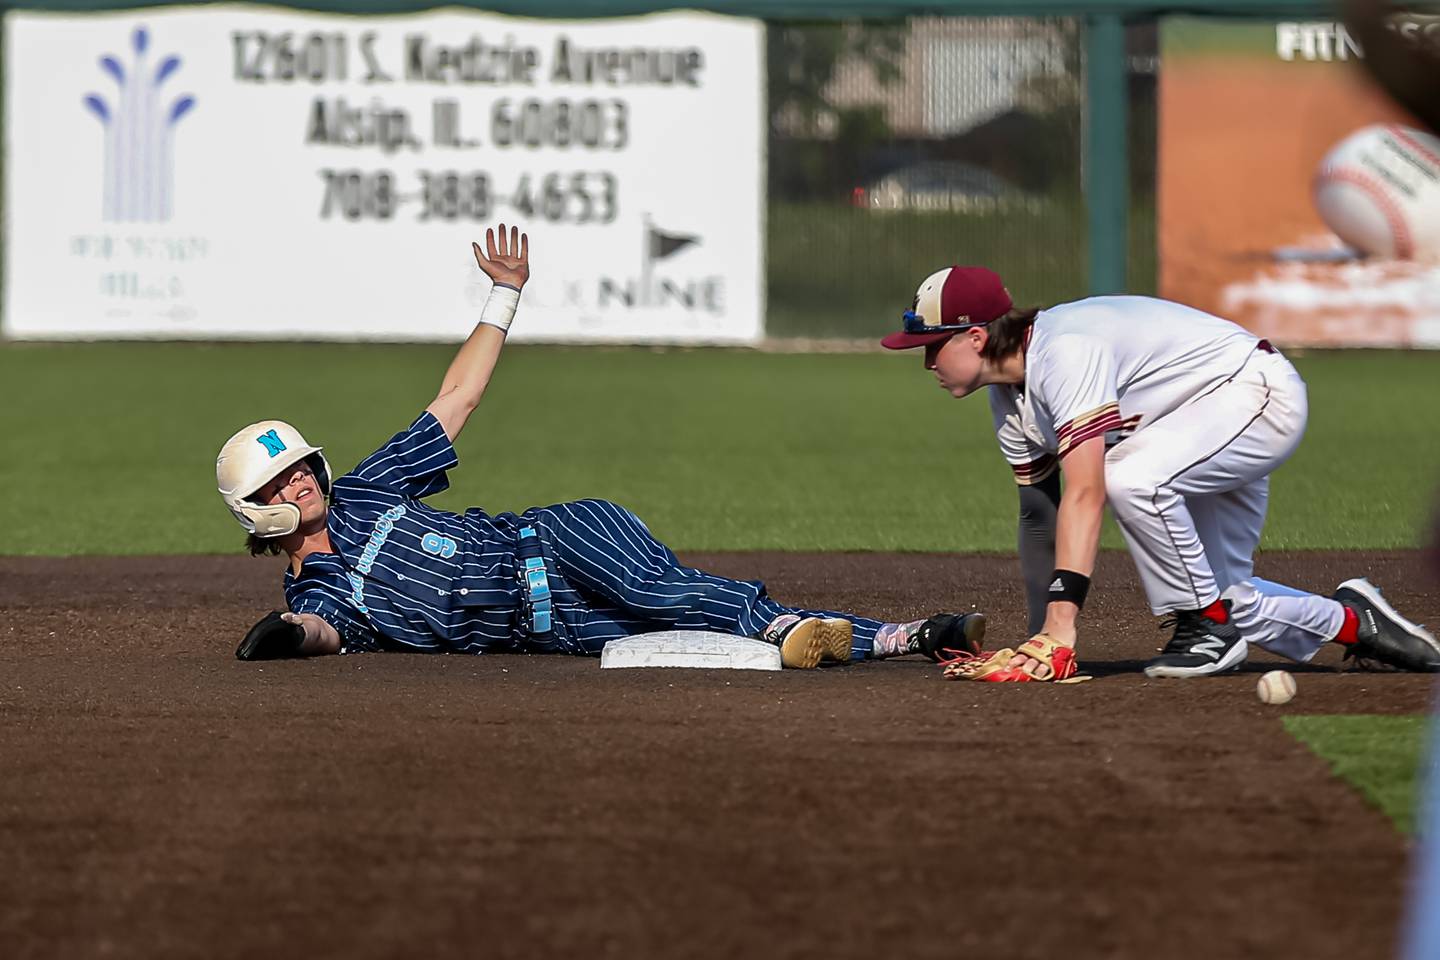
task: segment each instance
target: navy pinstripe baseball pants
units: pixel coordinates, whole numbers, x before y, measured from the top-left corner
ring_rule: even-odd
[[[837,612],[801,610],[781,605],[768,596],[761,581],[734,581],[681,565],[672,550],[654,538],[642,521],[628,510],[608,501],[589,499],[529,510],[523,519],[538,530],[548,566],[556,620],[555,643],[568,653],[597,654],[608,641],[631,635],[673,629],[707,630],[755,637],[774,618],[784,613],[841,617],[855,625],[851,659],[865,659],[882,622]]]

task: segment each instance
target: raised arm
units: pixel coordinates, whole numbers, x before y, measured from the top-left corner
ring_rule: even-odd
[[[495,229],[487,229],[485,252],[474,242],[472,247],[478,266],[495,283],[478,323],[449,366],[436,398],[426,409],[437,418],[452,442],[456,439],[484,394],[500,354],[522,290],[529,277],[528,236],[511,226],[508,237],[504,223],[498,227],[498,243]]]

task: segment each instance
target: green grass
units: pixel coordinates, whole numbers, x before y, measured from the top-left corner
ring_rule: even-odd
[[[462,464],[437,506],[498,511],[588,496],[610,497],[636,510],[661,538],[679,549],[1010,551],[1015,537],[1015,491],[990,432],[988,406],[981,396],[958,402],[940,393],[915,354],[766,355],[749,351],[512,347],[505,356],[489,393],[458,444]],[[213,489],[213,458],[224,440],[247,421],[287,418],[325,449],[335,469],[345,471],[411,419],[430,399],[455,347],[442,345],[190,344],[0,344],[0,378],[7,400],[0,415],[0,554],[232,553],[243,538]],[[1276,475],[1265,545],[1272,548],[1377,548],[1414,546],[1440,469],[1440,434],[1428,420],[1440,358],[1428,353],[1360,352],[1314,354],[1297,361],[1311,388],[1311,429],[1297,456]]]
[[[1278,59],[1276,51],[1276,18],[1271,20],[1244,20],[1201,17],[1170,16],[1162,20],[1160,36],[1162,58],[1195,56],[1212,57],[1219,55]]]
[[[1420,794],[1421,760],[1426,741],[1427,718],[1414,716],[1289,716],[1284,719],[1285,728],[1329,764],[1335,775],[1349,782],[1405,832],[1411,834],[1416,832],[1416,807]]]
[[[767,332],[774,336],[865,337],[888,328],[908,306],[916,288],[928,273],[954,263],[989,266],[998,272],[1021,305],[1050,304],[1085,296],[1088,282],[1087,223],[1083,206],[1074,198],[1055,197],[1038,209],[976,214],[917,212],[879,212],[836,205],[770,204],[767,223]],[[1153,293],[1156,275],[1153,198],[1134,201],[1131,210],[1130,292]]]

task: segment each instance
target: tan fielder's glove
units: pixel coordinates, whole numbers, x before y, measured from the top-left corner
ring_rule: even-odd
[[[1060,643],[1043,632],[1035,635],[1015,650],[1003,649],[952,663],[945,668],[944,675],[946,679],[971,680],[986,682],[1067,682],[1077,678],[1078,666],[1073,648]],[[1030,659],[1022,666],[1012,666],[1012,661],[1021,654]]]

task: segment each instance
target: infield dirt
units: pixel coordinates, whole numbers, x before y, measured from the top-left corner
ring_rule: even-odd
[[[246,626],[281,600],[276,562],[244,558],[0,559],[0,743],[0,956],[29,957],[892,957],[1379,958],[1395,955],[1408,841],[1280,725],[1286,713],[1414,713],[1426,710],[1433,685],[1427,677],[1333,672],[1337,651],[1298,671],[1299,696],[1281,709],[1258,703],[1254,680],[1277,662],[1258,654],[1240,676],[1153,682],[1133,671],[1164,640],[1145,608],[1128,558],[1106,554],[1084,619],[1083,662],[1099,679],[1067,688],[948,683],[923,659],[786,673],[599,669],[596,661],[554,657],[365,655],[257,665],[235,662],[231,652]],[[1015,559],[1001,556],[727,554],[684,557],[716,573],[765,579],[780,600],[900,619],[977,605],[992,616],[991,646],[1019,640],[1024,626]],[[1346,576],[1369,575],[1414,619],[1437,621],[1440,609],[1418,553],[1264,555],[1260,575],[1326,591]]]

